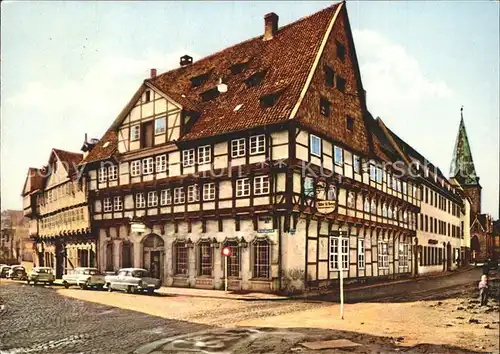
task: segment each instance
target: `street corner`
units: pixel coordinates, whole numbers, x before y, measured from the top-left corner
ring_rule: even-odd
[[[294,332],[283,329],[249,327],[227,328],[218,328],[182,335],[161,339],[144,345],[135,350],[133,354],[168,353],[261,353],[267,352],[278,353],[288,352],[292,349],[299,350],[301,342],[306,340],[307,335],[302,333]]]

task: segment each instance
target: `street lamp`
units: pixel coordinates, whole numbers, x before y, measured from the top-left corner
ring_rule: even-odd
[[[222,255],[224,256],[225,270],[225,292],[227,295],[228,279],[227,269],[228,261],[228,257],[231,256],[231,248],[227,246],[225,246],[222,250]]]

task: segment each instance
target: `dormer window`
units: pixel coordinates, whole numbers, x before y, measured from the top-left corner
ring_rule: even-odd
[[[210,73],[205,73],[191,78],[191,85],[192,87],[196,87],[200,86],[205,82],[207,81],[210,75]]]
[[[320,113],[323,115],[327,117],[329,116],[330,108],[330,103],[326,98],[322,97],[321,99],[320,97]]]
[[[280,96],[281,92],[276,92],[274,93],[268,94],[261,97],[259,98],[260,102],[261,108],[267,108],[272,106],[276,103]]]
[[[258,86],[262,81],[265,76],[266,72],[265,71],[262,71],[255,73],[244,80],[244,83],[248,86],[246,87],[251,87]]]
[[[218,97],[220,93],[216,86],[214,88],[207,90],[200,94],[202,101],[209,101],[214,99]]]
[[[234,75],[241,73],[248,67],[248,61],[246,62],[242,62],[232,65],[230,68],[231,73]]]
[[[325,65],[324,69],[325,77],[325,83],[327,87],[334,87],[334,70],[330,67]]]

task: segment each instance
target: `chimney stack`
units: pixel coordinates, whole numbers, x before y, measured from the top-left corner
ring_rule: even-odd
[[[264,16],[265,26],[265,30],[263,40],[270,40],[277,34],[278,28],[278,19],[279,19],[278,15],[273,12],[272,12],[270,13],[269,13]]]
[[[157,75],[157,70],[156,68],[152,68],[150,71],[150,77],[151,79],[156,77]]]

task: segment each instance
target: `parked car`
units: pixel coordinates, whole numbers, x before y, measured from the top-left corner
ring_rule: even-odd
[[[67,288],[72,285],[76,285],[83,289],[87,289],[92,287],[100,290],[104,288],[105,282],[105,278],[97,268],[91,268],[79,267],[71,271],[67,274],[63,275],[63,285]]]
[[[7,275],[7,278],[13,279],[26,280],[27,278],[27,274],[25,269],[24,266],[20,265],[14,265],[13,267],[12,265]]]
[[[11,266],[7,265],[3,265],[1,266],[0,267],[0,278],[6,278],[11,268]]]
[[[47,283],[51,286],[55,280],[55,276],[53,272],[52,268],[46,267],[34,267],[30,273],[27,278],[27,284],[30,284],[32,281],[35,285],[40,282]]]
[[[105,276],[105,280],[108,291],[117,290],[124,290],[130,293],[146,291],[149,293],[153,293],[155,289],[159,288],[161,284],[160,279],[150,277],[147,270],[139,268],[123,268],[118,271],[117,275],[109,275]]]

